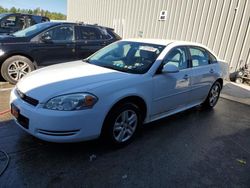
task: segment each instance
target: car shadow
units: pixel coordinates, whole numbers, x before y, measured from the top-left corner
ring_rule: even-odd
[[[0,82],[6,82],[2,76],[0,74]]]
[[[100,185],[107,186],[110,181],[117,181],[119,185],[122,180],[121,176],[127,173],[132,182],[138,180],[137,174],[148,174],[143,178],[150,176],[150,168],[157,168],[156,172],[153,169],[151,173],[162,172],[159,174],[170,173],[164,177],[168,181],[177,176],[172,176],[170,172],[179,171],[183,173],[187,172],[189,168],[187,164],[191,164],[202,159],[202,155],[206,154],[205,148],[212,149],[214,146],[210,135],[218,132],[217,128],[221,120],[217,113],[214,112],[218,109],[207,110],[200,107],[195,107],[185,111],[145,125],[132,143],[123,148],[116,149],[101,139],[76,143],[51,143],[40,140],[26,133],[14,124],[13,119],[0,123],[0,148],[8,153],[11,157],[11,161],[8,169],[0,179],[0,185],[9,185],[10,181],[12,186],[17,184],[24,185],[27,183],[30,186],[40,184],[41,187],[58,185],[58,183],[66,185]],[[199,171],[199,169],[194,166],[194,170]],[[16,180],[13,182],[9,178]],[[207,168],[207,165],[202,168]],[[198,166],[201,164],[197,162]]]
[[[24,151],[30,148],[41,151],[43,153],[53,153],[56,155],[64,155],[65,158],[69,154],[70,157],[80,155],[90,155],[94,154],[97,155],[101,155],[106,153],[113,152],[120,149],[122,150],[127,148],[121,148],[115,147],[105,140],[100,138],[94,140],[75,143],[54,143],[43,141],[28,134],[15,125],[13,121],[10,121],[7,123],[11,124],[12,130],[18,129],[16,139],[12,140],[17,142],[14,145],[16,151]],[[191,124],[197,120],[197,118],[207,118],[212,116],[214,110],[208,110],[201,108],[203,107],[198,106],[171,116],[143,125],[134,141],[126,147],[129,147],[135,145],[139,142],[143,142],[147,139],[156,137],[163,132],[165,132],[167,136],[171,137],[174,136],[187,128],[188,121],[190,121],[189,124]]]

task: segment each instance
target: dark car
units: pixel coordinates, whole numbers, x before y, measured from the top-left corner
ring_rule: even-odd
[[[2,13],[4,14],[0,14],[0,34],[6,34],[13,33],[17,31],[21,30],[36,24],[48,21],[50,21],[50,19],[46,17],[42,16],[26,14],[16,13]]]
[[[113,42],[122,39],[110,28],[103,27],[96,25],[92,25],[72,23],[66,23],[47,22],[38,24],[17,32],[10,35],[0,36],[0,64],[2,77],[7,81],[14,84],[25,75],[35,69],[45,66],[75,60],[84,59],[103,47]]]

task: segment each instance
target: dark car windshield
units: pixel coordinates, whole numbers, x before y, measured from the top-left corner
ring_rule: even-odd
[[[20,31],[16,32],[11,35],[14,35],[16,37],[25,37],[32,36],[32,35],[40,32],[46,29],[47,28],[51,27],[52,26],[56,24],[51,22],[46,22],[44,23],[40,23],[32,26]]]
[[[8,15],[9,14],[0,14],[0,19],[1,19]]]
[[[100,50],[85,60],[92,64],[124,72],[132,73],[137,74],[141,74],[146,73],[155,61],[159,55],[166,46],[162,45],[151,44],[145,43],[126,41],[119,41],[108,46]]]

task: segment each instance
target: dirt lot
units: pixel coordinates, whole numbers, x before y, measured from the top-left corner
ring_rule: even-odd
[[[41,141],[25,133],[14,123],[9,114],[0,117],[0,150],[4,150],[10,155],[11,159],[9,166],[5,172],[0,178],[0,187],[122,187],[208,187],[250,187],[250,106],[223,99],[220,99],[214,110],[203,110],[199,108],[194,108],[170,117],[163,120],[152,123],[145,127],[142,132],[133,143],[122,149],[116,150],[98,140],[87,142],[71,144],[54,144]],[[8,108],[8,102],[9,90],[5,91],[0,91],[0,111],[4,110]],[[0,171],[6,159],[0,153]]]

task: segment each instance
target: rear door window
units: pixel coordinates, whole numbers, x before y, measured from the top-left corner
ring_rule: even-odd
[[[45,34],[50,36],[52,41],[55,42],[72,42],[73,38],[73,27],[71,26],[58,26],[60,27],[53,28],[45,32]]]
[[[197,67],[207,65],[209,64],[209,58],[208,53],[204,49],[197,47],[189,47],[190,53],[192,60],[192,67]]]
[[[28,15],[19,15],[17,18],[17,22],[20,29],[24,29],[29,27],[35,24],[33,18],[32,20],[32,16]]]
[[[25,15],[25,20],[26,28],[31,26],[35,24],[36,24],[36,23],[32,16],[31,15],[27,15],[26,17]]]
[[[79,32],[79,34],[78,39],[81,40],[100,40],[102,38],[101,35],[100,31],[96,28],[81,26],[79,28],[78,26]]]

